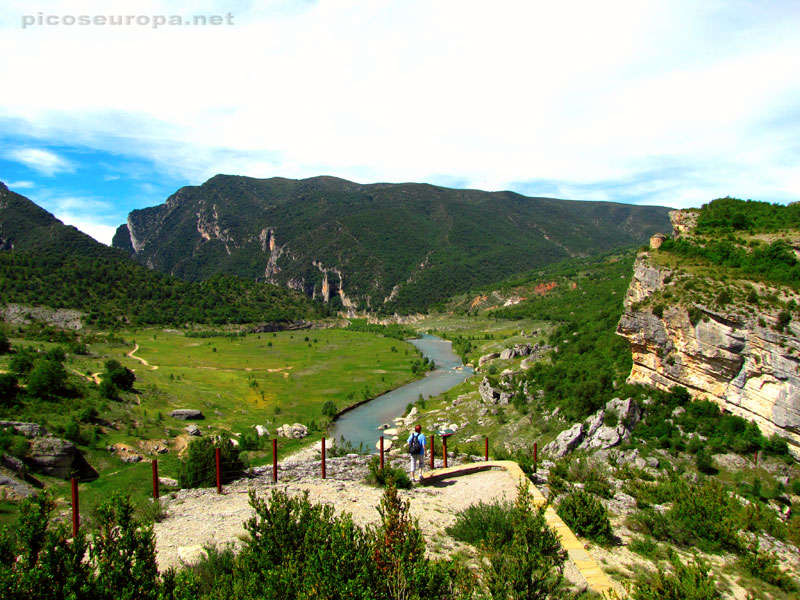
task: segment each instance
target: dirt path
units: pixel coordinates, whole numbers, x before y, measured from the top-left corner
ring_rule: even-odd
[[[159,367],[155,365],[150,365],[145,359],[135,356],[134,357],[134,353],[138,351],[140,345],[136,344],[133,350],[132,350],[126,355],[129,357],[140,362],[151,370],[157,370]]]
[[[215,544],[220,547],[230,543],[239,546],[245,533],[242,523],[253,515],[249,502],[248,492],[252,489],[260,496],[268,496],[274,488],[295,495],[307,490],[313,502],[332,505],[337,513],[346,512],[351,514],[355,522],[363,526],[379,522],[378,508],[382,493],[381,489],[367,485],[360,480],[338,480],[331,478],[308,477],[301,480],[273,483],[270,475],[253,480],[243,480],[224,487],[224,495],[217,495],[214,489],[196,490],[182,490],[166,503],[167,518],[155,525],[159,568],[178,567],[196,560],[201,554],[203,545]],[[492,470],[399,492],[402,498],[410,500],[410,511],[417,520],[426,539],[429,554],[433,556],[445,556],[461,545],[446,535],[445,528],[454,522],[456,512],[480,501],[489,502],[500,499],[513,499],[516,494],[516,483],[504,470]]]

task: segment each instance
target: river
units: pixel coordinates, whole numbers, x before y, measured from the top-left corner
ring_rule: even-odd
[[[377,428],[384,423],[394,426],[393,420],[403,414],[407,405],[416,402],[421,394],[425,398],[443,393],[473,375],[473,369],[462,366],[460,358],[453,353],[450,342],[428,334],[422,334],[420,338],[410,340],[425,356],[434,361],[436,368],[422,379],[413,382],[382,395],[343,414],[333,423],[329,433],[330,437],[338,442],[342,437],[357,447],[362,443],[373,451],[381,434]]]

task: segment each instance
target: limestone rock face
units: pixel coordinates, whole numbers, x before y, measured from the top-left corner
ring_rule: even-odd
[[[481,398],[485,403],[494,404],[496,403],[499,397],[499,393],[492,387],[488,379],[489,378],[484,377],[479,386],[478,391]]]
[[[500,357],[500,353],[496,352],[491,353],[487,354],[480,357],[478,362],[478,366],[481,367],[487,362]]]
[[[69,477],[72,470],[73,464],[77,451],[73,443],[59,438],[47,436],[49,437],[36,437],[31,444],[27,461],[33,469],[44,474],[62,478]]]
[[[579,423],[575,423],[570,429],[564,431],[553,441],[546,445],[543,449],[544,453],[554,458],[561,458],[567,455],[579,445],[584,438],[583,424]]]
[[[637,309],[637,304],[663,287],[671,271],[659,269],[649,264],[647,253],[641,253],[635,262],[634,273],[625,301],[625,309],[616,332],[630,341],[633,365],[628,381],[667,390],[674,386],[684,386],[695,399],[705,399],[715,402],[724,410],[756,422],[765,436],[776,434],[785,437],[793,454],[800,458],[800,339],[790,331],[780,334],[758,324],[759,316],[768,326],[776,322],[775,317],[765,313],[747,318],[698,304],[693,305],[703,316],[695,325],[691,322],[687,308],[675,305],[665,307],[660,317],[646,309]]]
[[[554,458],[561,458],[576,449],[587,450],[609,449],[631,439],[633,427],[641,421],[642,411],[632,398],[625,399],[615,398],[606,403],[606,406],[591,416],[583,423],[576,423],[569,429],[562,432],[555,440],[544,447],[543,452]],[[617,415],[617,422],[615,426],[604,425],[604,421],[609,411]]]
[[[308,430],[306,426],[299,423],[295,423],[291,425],[285,424],[276,429],[278,437],[281,437],[297,439],[302,439],[308,435]]]

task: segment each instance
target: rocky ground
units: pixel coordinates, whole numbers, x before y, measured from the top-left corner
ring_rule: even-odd
[[[163,569],[191,564],[203,556],[203,547],[209,545],[223,547],[228,544],[240,546],[245,535],[243,523],[254,514],[249,504],[249,491],[253,490],[262,497],[277,489],[292,494],[308,493],[313,502],[329,504],[338,512],[350,512],[355,522],[363,526],[379,523],[378,509],[383,490],[365,483],[368,457],[356,455],[329,459],[327,465],[327,479],[321,479],[318,454],[309,449],[283,462],[279,467],[279,483],[272,483],[271,467],[261,468],[255,478],[241,480],[225,487],[222,495],[217,495],[215,489],[182,490],[171,494],[162,500],[167,517],[154,525],[159,566]],[[474,550],[448,536],[445,529],[454,522],[456,513],[475,503],[515,498],[517,490],[514,479],[502,468],[400,490],[401,497],[410,501],[410,509],[425,536],[428,555],[435,558],[448,557],[462,549],[468,555],[474,555]],[[586,584],[574,565],[568,564],[565,571],[569,579],[580,588]],[[393,466],[407,468],[406,460],[393,456],[390,460]]]

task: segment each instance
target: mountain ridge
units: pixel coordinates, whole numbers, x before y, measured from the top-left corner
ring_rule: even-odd
[[[283,178],[258,179],[218,174],[199,186],[183,187],[160,205],[130,212],[127,223],[119,227],[112,243],[146,266],[195,281],[222,272],[283,285],[352,309],[410,312],[428,307],[459,291],[570,256],[584,256],[614,248],[642,243],[652,234],[669,226],[666,207],[647,207],[614,203],[528,197],[512,192],[451,189],[422,183],[385,183],[361,184],[326,175],[299,180]]]

